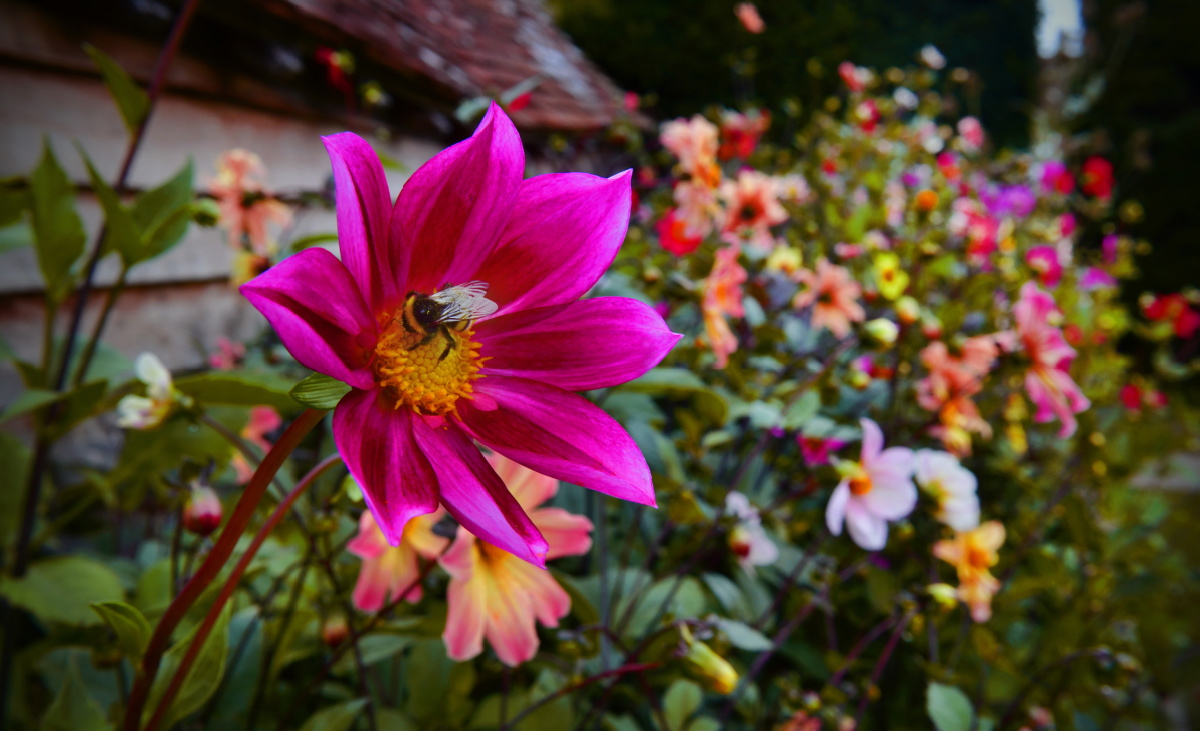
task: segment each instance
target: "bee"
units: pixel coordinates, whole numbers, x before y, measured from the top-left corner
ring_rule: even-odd
[[[493,314],[499,308],[496,303],[486,298],[487,284],[478,280],[455,286],[445,285],[431,296],[412,291],[406,295],[400,317],[404,329],[410,333],[423,335],[421,340],[406,350],[412,351],[425,345],[440,334],[445,337],[447,344],[437,362],[444,360],[455,346],[456,342],[450,330],[463,331],[475,320]]]

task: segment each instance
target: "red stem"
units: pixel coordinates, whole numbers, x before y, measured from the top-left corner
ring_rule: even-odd
[[[324,416],[326,412],[308,409],[293,422],[263,459],[249,482],[223,531],[204,562],[167,609],[157,626],[148,644],[139,673],[131,693],[123,725],[124,731],[138,731],[142,712],[163,655],[167,649],[173,632],[189,609],[219,573],[231,556],[273,477],[299,442]]]

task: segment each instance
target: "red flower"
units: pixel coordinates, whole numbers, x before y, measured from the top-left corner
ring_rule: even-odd
[[[688,234],[686,222],[676,216],[676,209],[670,209],[656,225],[656,229],[659,234],[660,244],[666,250],[678,256],[689,254],[696,250],[703,240],[703,236],[693,236]]]
[[[1144,305],[1143,310],[1147,318],[1156,321],[1171,321],[1176,335],[1181,338],[1190,338],[1200,327],[1200,314],[1190,307],[1187,299],[1180,294],[1173,294],[1154,297],[1150,304]]]
[[[1094,156],[1085,161],[1081,171],[1080,180],[1081,188],[1086,194],[1105,199],[1111,198],[1113,184],[1113,166],[1109,161],[1101,157]]]

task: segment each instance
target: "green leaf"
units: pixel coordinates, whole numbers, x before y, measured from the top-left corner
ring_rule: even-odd
[[[29,197],[24,191],[11,189],[0,189],[0,227],[8,227],[21,221],[22,215],[29,206]]]
[[[337,406],[343,396],[351,390],[350,386],[338,380],[323,374],[313,373],[296,384],[290,391],[291,398],[297,402],[307,407],[320,410],[330,410]]]
[[[301,731],[346,731],[352,727],[366,705],[366,699],[358,699],[341,703],[319,711],[309,718],[301,728]]]
[[[446,710],[447,691],[450,685],[450,673],[455,663],[446,656],[444,644],[440,639],[417,640],[407,660],[406,666],[415,670],[405,674],[408,700],[404,710],[407,715],[425,725],[431,720],[444,717]]]
[[[48,709],[40,727],[44,731],[105,731],[112,728],[101,708],[88,692],[79,674],[78,668],[73,658],[68,664],[67,675],[54,700]]]
[[[728,415],[729,407],[726,400],[690,370],[682,368],[654,368],[640,377],[621,386],[622,390],[648,393],[675,398],[694,398],[697,411],[717,425],[723,425]]]
[[[381,708],[376,711],[376,724],[378,731],[418,731],[418,726],[400,712],[394,709]]]
[[[54,439],[66,433],[80,422],[96,414],[103,405],[103,399],[108,387],[107,380],[97,380],[80,386],[65,394],[63,405],[60,410],[60,414],[49,433]]]
[[[0,577],[0,593],[14,604],[27,609],[42,621],[81,625],[96,625],[101,621],[89,606],[94,602],[122,601],[125,594],[119,578],[108,566],[86,557],[75,555],[49,558],[34,562],[22,578]]]
[[[663,709],[668,731],[683,731],[689,718],[699,708],[703,698],[703,692],[699,686],[689,681],[680,679],[672,683],[663,697]]]
[[[932,682],[928,685],[926,709],[937,731],[969,731],[975,714],[970,701],[962,691],[955,687]]]
[[[599,612],[583,592],[575,584],[572,578],[557,569],[548,567],[552,575],[568,595],[571,601],[571,611],[581,624],[588,625],[600,622]]]
[[[34,388],[23,391],[0,415],[0,423],[38,409],[61,398],[64,394],[54,391]]]
[[[734,581],[723,575],[711,573],[705,573],[701,578],[722,607],[726,611],[736,616],[747,617],[749,612],[745,598],[741,590]]]
[[[819,394],[814,390],[809,390],[789,405],[786,409],[783,416],[783,427],[790,431],[799,430],[818,413],[821,403]]]
[[[100,602],[89,605],[113,631],[117,637],[118,647],[125,656],[132,659],[141,657],[152,633],[149,623],[139,610],[132,606],[123,602]]]
[[[133,207],[132,214],[142,236],[143,259],[153,258],[167,251],[182,239],[192,218],[193,181],[194,175],[193,164],[190,157],[175,176],[159,187],[146,191],[139,196]]]
[[[150,107],[148,96],[128,74],[111,58],[90,44],[84,44],[84,49],[96,64],[107,87],[117,105],[128,131],[132,134],[145,119]]]
[[[292,242],[291,247],[292,251],[298,251],[325,243],[334,242],[338,240],[337,234],[328,232],[308,235],[297,239]]]
[[[215,371],[179,378],[174,383],[178,390],[203,404],[218,404],[242,406],[266,405],[285,413],[297,412],[296,404],[289,395],[290,381],[268,371]]]
[[[217,689],[224,672],[228,649],[228,630],[233,602],[228,602],[224,607],[164,716],[160,728],[170,728],[176,723],[202,706]],[[191,631],[165,654],[146,706],[145,721],[153,713],[175,674],[196,633],[201,625],[197,624]]]
[[[75,197],[73,185],[61,167],[48,140],[44,144],[41,161],[30,177],[30,192],[33,232],[39,266],[46,284],[47,297],[54,303],[61,302],[73,287],[72,267],[83,253],[86,235],[83,223],[75,208]]]
[[[23,498],[28,478],[28,470],[30,462],[30,451],[27,446],[14,436],[6,432],[0,432],[0,474],[4,474],[7,487],[0,490],[0,545],[7,545],[10,538],[16,533],[23,504]]]
[[[127,268],[138,260],[142,244],[141,232],[130,210],[122,203],[119,195],[106,181],[98,171],[82,146],[78,146],[79,153],[85,163],[91,183],[105,215],[105,232],[103,244],[104,252],[116,251]]]
[[[771,649],[774,645],[767,637],[757,630],[739,621],[722,618],[717,620],[717,626],[728,638],[734,646],[744,650],[759,652]]]

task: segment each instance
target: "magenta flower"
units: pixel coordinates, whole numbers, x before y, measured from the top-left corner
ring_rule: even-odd
[[[524,151],[515,126],[494,103],[472,136],[436,155],[409,178],[393,206],[379,160],[366,141],[348,132],[324,138],[334,171],[341,261],[324,249],[307,249],[287,259],[243,287],[242,292],[274,327],[288,351],[303,365],[353,386],[334,411],[334,441],[390,544],[397,545],[408,520],[443,507],[471,533],[536,565],[543,566],[549,544],[475,446],[476,441],[538,472],[640,504],[655,505],[649,467],[632,439],[609,415],[571,391],[609,387],[637,377],[656,365],[679,339],[652,308],[629,298],[611,297],[580,300],[611,264],[626,234],[631,198],[630,171],[605,179],[582,173],[548,174],[524,180]],[[431,296],[454,286],[458,297],[440,315]]]
[[[1056,247],[1048,245],[1038,245],[1033,247],[1027,252],[1025,257],[1027,265],[1035,271],[1039,280],[1045,285],[1052,288],[1057,286],[1063,275],[1063,269]]]
[[[862,418],[863,439],[860,462],[840,462],[839,469],[845,476],[833,492],[827,505],[826,516],[827,527],[833,535],[840,535],[844,524],[848,527],[851,538],[861,547],[868,550],[881,550],[886,546],[888,531],[887,522],[899,520],[910,514],[916,505],[918,495],[913,479],[914,467],[914,455],[911,449],[901,447],[883,448],[883,433],[873,420]]]
[[[1087,409],[1091,404],[1069,374],[1069,368],[1077,353],[1067,344],[1060,329],[1051,323],[1062,318],[1052,294],[1043,291],[1033,282],[1028,282],[1021,288],[1019,300],[1014,306],[1013,311],[1017,334],[1031,363],[1025,377],[1025,384],[1029,396],[1037,408],[1034,418],[1037,423],[1044,423],[1057,418],[1061,424],[1059,438],[1069,438],[1076,431],[1077,423],[1074,415]]]
[[[1113,275],[1102,269],[1095,267],[1085,267],[1079,281],[1079,288],[1085,291],[1093,291],[1099,289],[1111,288],[1118,286],[1118,281]]]

